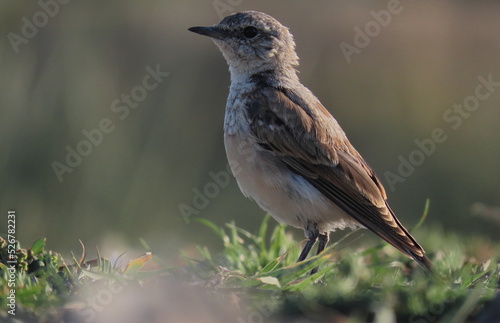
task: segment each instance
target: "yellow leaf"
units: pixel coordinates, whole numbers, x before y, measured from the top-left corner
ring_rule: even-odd
[[[139,272],[145,265],[148,261],[152,259],[152,254],[151,252],[147,252],[146,254],[139,257],[129,262],[127,266],[124,271],[124,274],[131,275],[133,275]]]

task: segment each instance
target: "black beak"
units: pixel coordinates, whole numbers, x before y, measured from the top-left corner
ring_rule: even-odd
[[[188,29],[188,30],[195,33],[213,38],[218,39],[222,39],[227,38],[228,34],[224,31],[219,28],[215,27],[192,27]]]

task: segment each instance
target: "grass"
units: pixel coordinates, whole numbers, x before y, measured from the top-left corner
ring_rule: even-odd
[[[498,304],[500,265],[497,258],[499,247],[479,238],[468,237],[467,239],[435,229],[425,231],[424,240],[434,267],[434,274],[430,275],[385,243],[366,249],[354,249],[350,247],[356,233],[350,234],[329,246],[326,251],[299,264],[295,263],[302,244],[298,242],[280,224],[270,229],[268,216],[255,234],[238,227],[233,223],[220,227],[204,218],[195,220],[213,231],[223,243],[222,252],[215,254],[204,246],[197,246],[197,257],[184,256],[185,265],[168,268],[148,253],[124,265],[113,263],[103,257],[89,261],[85,261],[85,253],[77,260],[75,256],[69,265],[59,254],[44,250],[45,241],[41,238],[26,250],[17,245],[18,256],[16,302],[18,318],[23,316],[28,323],[55,317],[83,294],[96,296],[106,283],[115,282],[136,286],[148,294],[148,287],[165,280],[174,280],[188,286],[197,286],[215,298],[222,299],[232,296],[238,297],[239,315],[237,321],[252,321],[250,314],[271,322],[295,321],[316,322],[334,321],[353,322],[496,322],[494,311]],[[7,248],[5,242],[0,240],[0,318],[7,318],[8,274],[6,263]],[[320,270],[316,274],[309,276],[311,269],[319,265]],[[151,262],[157,264],[153,270],[146,269]]]
[[[202,279],[207,279],[218,270],[226,276],[221,289],[243,289],[252,287],[251,291],[256,303],[263,299],[266,303],[270,294],[274,297],[273,314],[282,317],[299,317],[319,319],[347,317],[358,318],[362,321],[388,316],[395,317],[399,321],[425,321],[463,322],[478,317],[483,305],[497,293],[500,275],[500,266],[494,256],[481,264],[466,254],[466,246],[480,248],[487,242],[471,239],[464,241],[455,235],[447,235],[440,231],[428,232],[427,245],[431,243],[431,250],[441,250],[430,255],[434,264],[435,274],[429,275],[414,263],[386,244],[380,244],[367,250],[355,251],[342,247],[350,235],[330,246],[323,254],[309,259],[302,264],[295,264],[301,247],[287,234],[283,226],[276,226],[271,235],[270,240],[266,245],[267,217],[262,224],[258,234],[254,235],[231,224],[222,229],[204,219],[199,221],[211,228],[224,242],[223,254],[213,257],[206,248],[200,248],[200,253],[211,265],[211,271],[203,270]],[[308,276],[307,272],[319,264],[321,269],[314,276]]]

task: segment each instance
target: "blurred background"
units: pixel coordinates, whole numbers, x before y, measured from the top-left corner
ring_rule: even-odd
[[[265,11],[292,29],[301,61],[300,77],[339,121],[350,139],[385,184],[393,210],[408,228],[419,221],[426,199],[430,199],[430,211],[425,226],[498,239],[498,230],[488,219],[499,217],[500,113],[500,86],[493,86],[491,94],[470,112],[453,110],[454,104],[462,104],[467,97],[475,95],[480,76],[500,82],[500,3],[493,1],[401,1],[389,18],[378,13],[389,10],[387,1],[218,1],[137,1],[127,0],[93,1],[0,1],[0,211],[0,231],[5,231],[7,210],[17,210],[17,238],[27,246],[40,237],[47,237],[47,247],[65,254],[79,251],[79,238],[89,247],[98,246],[121,253],[129,248],[142,249],[138,239],[143,238],[157,254],[178,255],[178,250],[196,244],[216,244],[216,236],[203,226],[191,221],[190,215],[207,218],[220,225],[235,219],[237,225],[254,232],[265,213],[240,193],[233,177],[227,186],[218,184],[210,174],[226,172],[227,163],[223,147],[222,126],[229,79],[226,63],[216,47],[210,40],[186,31],[191,26],[216,24],[224,15],[243,10]],[[390,184],[388,172],[399,176],[400,160],[418,156],[415,140],[430,139],[435,128],[441,128],[447,139],[414,167],[412,174]],[[161,72],[147,81],[156,88],[145,91],[143,80],[153,69]],[[300,241],[303,232],[290,228]],[[84,134],[93,133],[95,145]],[[372,36],[358,36],[360,30]]]

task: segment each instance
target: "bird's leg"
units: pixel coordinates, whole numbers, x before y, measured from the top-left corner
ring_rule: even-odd
[[[317,255],[319,255],[326,247],[329,241],[329,232],[324,232],[326,233],[319,234],[319,240],[317,250]],[[316,273],[318,271],[319,267],[316,267],[311,270],[310,275],[312,275]]]
[[[317,236],[309,238],[301,253],[297,261],[298,262],[305,260],[310,250],[315,243],[317,239]]]
[[[304,229],[305,235],[308,240],[301,253],[297,261],[298,262],[305,260],[312,247],[315,243],[319,235],[319,232],[317,228],[316,224],[310,223],[308,223]]]
[[[326,247],[329,241],[329,232],[324,232],[326,233],[319,234],[319,241],[317,250],[317,254],[320,254]]]

